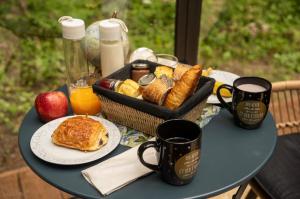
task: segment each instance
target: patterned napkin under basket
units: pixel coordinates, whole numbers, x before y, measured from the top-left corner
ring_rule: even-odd
[[[193,121],[196,121],[201,113],[206,103],[208,97],[212,92],[215,80],[207,77],[201,77],[195,93],[190,97],[177,109],[172,111],[165,107],[150,103],[146,101],[137,99],[117,93],[111,90],[100,87],[97,81],[93,86],[93,91],[100,97],[102,105],[102,114],[109,120],[122,125],[132,128],[150,135],[155,136],[155,130],[158,125],[166,120],[170,119],[181,118]],[[131,63],[107,77],[108,78],[123,80],[131,78],[130,77]],[[150,67],[150,71],[154,72],[155,68],[158,64],[151,62],[142,60],[138,60],[132,63],[147,63]]]

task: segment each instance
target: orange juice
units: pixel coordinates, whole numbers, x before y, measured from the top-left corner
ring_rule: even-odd
[[[70,91],[70,98],[71,104],[74,114],[83,114],[94,115],[100,112],[101,108],[100,100],[99,100],[98,96],[93,93],[92,87],[86,86],[88,87],[83,87],[71,88]]]

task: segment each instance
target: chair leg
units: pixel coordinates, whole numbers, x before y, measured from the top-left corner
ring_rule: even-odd
[[[236,193],[236,195],[235,193],[232,197],[232,199],[241,199],[242,196],[248,184],[249,183],[245,183],[241,185]]]
[[[253,190],[251,188],[250,190],[246,196],[245,195],[245,199],[256,199],[257,197],[257,196]]]
[[[249,183],[251,188],[251,191],[255,193],[254,194],[263,199],[271,199],[271,198],[255,180],[256,179],[252,179]]]

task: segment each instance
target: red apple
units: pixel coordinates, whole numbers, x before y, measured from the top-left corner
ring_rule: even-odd
[[[48,92],[42,93],[37,96],[35,100],[35,108],[38,115],[41,121],[46,122],[48,122],[57,118],[67,115],[68,111],[68,102],[67,98],[63,92],[59,91],[51,91],[53,92]]]

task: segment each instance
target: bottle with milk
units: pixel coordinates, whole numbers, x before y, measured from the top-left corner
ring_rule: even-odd
[[[124,66],[124,54],[123,45],[121,37],[121,28],[119,23],[114,22],[107,20],[102,20],[99,25],[100,37],[100,52],[101,64],[102,76],[105,77],[116,71]]]

